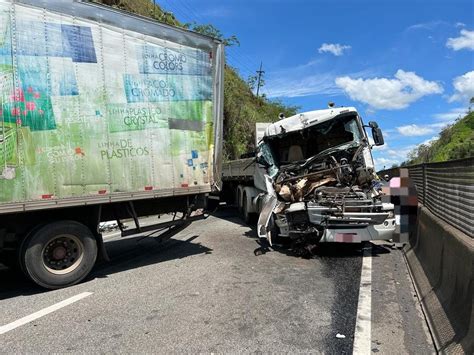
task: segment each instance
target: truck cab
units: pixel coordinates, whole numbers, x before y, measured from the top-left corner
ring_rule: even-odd
[[[255,161],[255,165],[251,171],[253,175],[252,186],[240,186],[240,196],[242,209],[259,214],[257,232],[259,237],[268,239],[271,245],[275,237],[289,238],[296,243],[312,243],[331,242],[354,243],[371,240],[390,240],[395,229],[395,221],[392,204],[382,203],[382,187],[385,182],[376,175],[371,150],[374,145],[384,145],[382,132],[375,121],[365,125],[354,107],[331,107],[327,109],[307,112],[281,119],[267,126],[264,134],[258,145]],[[370,129],[374,144],[370,144],[366,129]],[[248,198],[243,201],[244,193]]]

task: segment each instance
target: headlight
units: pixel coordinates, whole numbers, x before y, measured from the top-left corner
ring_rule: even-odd
[[[394,212],[395,211],[392,210],[388,211],[389,214],[387,218],[391,219],[395,217]]]

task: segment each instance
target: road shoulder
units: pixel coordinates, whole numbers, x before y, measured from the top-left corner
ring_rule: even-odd
[[[372,353],[434,353],[435,349],[422,311],[418,297],[415,291],[404,259],[403,252],[387,242],[374,243],[373,248],[380,257],[373,257],[372,264],[372,349]]]

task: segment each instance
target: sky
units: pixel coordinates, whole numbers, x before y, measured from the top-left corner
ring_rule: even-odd
[[[474,2],[470,0],[357,0],[155,0],[158,4],[184,22],[210,23],[221,30],[225,36],[236,35],[241,45],[227,48],[227,62],[238,70],[244,79],[255,74],[261,62],[265,71],[265,85],[261,91],[270,98],[301,107],[300,112],[326,108],[329,101],[339,106],[355,106],[365,122],[375,120],[384,131],[386,145],[374,148],[375,165],[380,169],[405,160],[408,152],[418,145],[436,138],[441,129],[468,110],[470,97],[474,97]]]

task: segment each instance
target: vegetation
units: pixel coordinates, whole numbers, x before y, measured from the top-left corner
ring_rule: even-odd
[[[252,151],[255,147],[255,122],[272,122],[278,120],[279,114],[283,113],[287,116],[295,114],[298,108],[286,106],[282,103],[274,100],[272,102],[264,97],[256,97],[246,82],[242,80],[234,69],[227,67],[225,72],[224,103],[224,151],[229,159],[237,158],[244,153]]]
[[[255,80],[244,81],[240,76],[237,70],[227,65],[225,69],[224,98],[224,154],[226,159],[237,159],[241,154],[252,151],[255,147],[255,122],[272,122],[278,120],[279,114],[284,113],[286,117],[297,113],[298,107],[285,105],[280,101],[268,99],[264,96],[256,97],[252,91],[255,86]],[[172,13],[167,12],[158,5],[154,6],[153,2],[149,0],[92,0],[101,3],[144,16],[150,17],[158,21],[187,29],[221,39],[226,46],[240,45],[236,36],[224,37],[220,30],[209,24],[181,24]]]
[[[416,147],[408,156],[408,160],[402,163],[401,166],[411,165],[429,162],[436,162],[474,157],[474,113],[469,110],[464,117],[459,117],[454,124],[448,126],[441,131],[438,139],[426,144],[422,144]]]
[[[170,25],[177,26],[182,26],[177,20],[173,14],[169,12],[164,11],[159,5],[154,5],[152,0],[91,0],[91,2],[99,3],[114,7],[119,9],[155,19],[155,20],[166,23]]]

